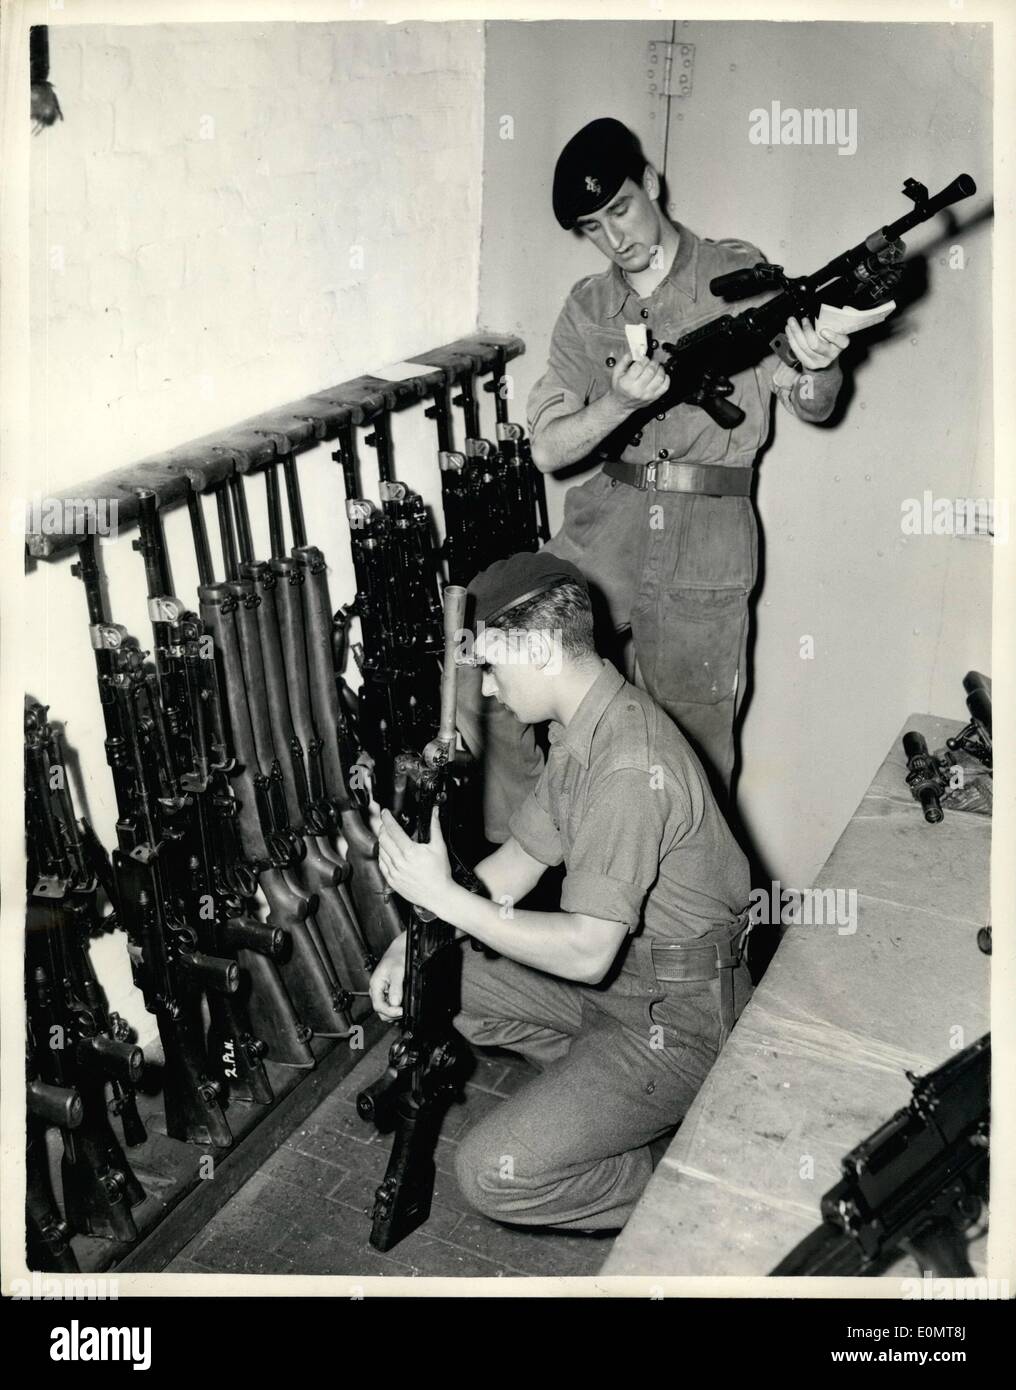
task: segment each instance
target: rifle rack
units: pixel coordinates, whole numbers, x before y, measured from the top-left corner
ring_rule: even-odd
[[[399,410],[431,395],[436,388],[454,386],[469,374],[485,375],[524,352],[524,342],[516,336],[478,333],[408,359],[408,365],[420,365],[420,373],[391,380],[369,374],[293,401],[79,485],[54,496],[54,512],[65,519],[73,514],[75,504],[115,503],[118,529],[137,523],[138,511],[137,487],[155,491],[161,509],[184,503],[191,487],[202,493],[237,472],[248,475],[276,459],[298,454],[336,436],[343,425],[367,423],[383,413]],[[79,529],[33,530],[30,517],[26,521],[26,547],[30,557],[48,560],[76,546],[81,538]]]

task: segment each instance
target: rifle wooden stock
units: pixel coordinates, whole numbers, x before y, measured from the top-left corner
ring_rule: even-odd
[[[348,800],[341,752],[347,733],[338,695],[332,636],[333,622],[324,555],[317,547],[305,546],[294,550],[294,558],[302,565],[304,574],[303,593],[307,661],[312,720],[322,741],[322,759],[328,796],[335,802],[345,804]]]
[[[263,775],[269,776],[277,761],[267,696],[264,666],[257,614],[259,600],[253,585],[245,580],[227,585],[230,593],[237,600],[234,616],[247,698],[248,715],[257,759]]]
[[[341,979],[352,990],[363,991],[369,982],[368,951],[361,937],[355,915],[351,913],[339,890],[346,874],[345,866],[326,856],[317,840],[308,839],[306,855],[300,866],[300,882],[318,897],[317,919]]]
[[[225,584],[212,584],[198,588],[200,615],[212,637],[220,665],[233,748],[237,761],[233,780],[237,793],[237,812],[244,851],[255,862],[269,862],[271,858],[258,810],[257,778],[261,776],[251,728],[243,670],[233,617],[233,601]]]
[[[300,1018],[317,1034],[324,1037],[345,1037],[351,1026],[351,1021],[312,916],[317,907],[317,899],[308,896],[279,869],[268,869],[261,875],[260,885],[269,907],[268,924],[284,927],[292,943],[290,959],[281,965],[283,978]]]
[[[258,952],[240,948],[237,953],[243,974],[240,990],[246,990],[246,1006],[255,1034],[265,1045],[267,1057],[277,1064],[297,1069],[312,1069],[316,1062],[308,1044],[313,1034],[311,1028],[299,1019],[276,964]],[[288,942],[288,934],[284,934],[284,940]]]
[[[378,958],[401,931],[401,920],[383,882],[376,860],[376,840],[363,820],[360,808],[351,800],[346,785],[341,752],[346,735],[345,721],[340,706],[333,663],[331,606],[324,556],[315,546],[296,547],[294,554],[304,567],[303,596],[312,721],[320,737],[326,792],[337,814],[346,844],[350,875],[347,884],[355,909],[352,920],[359,921],[358,939],[364,953]]]
[[[299,954],[307,966],[316,959],[333,1001],[330,1017],[320,1011],[320,990],[302,994],[312,1012],[303,1013],[306,1023],[323,1036],[345,1036],[351,1024],[345,997],[348,977],[340,978],[335,969],[350,948],[340,907],[329,895],[330,883],[321,872],[319,855],[316,869],[306,865],[313,841],[304,840],[300,857],[289,866],[290,888],[306,891],[315,904],[295,929],[306,940],[295,944],[294,959]],[[272,713],[282,720],[283,691],[276,688],[275,697],[269,696],[265,654],[255,612],[258,598],[253,584],[243,581],[227,586],[238,602],[236,621],[255,751],[263,770],[269,760],[277,767],[276,750],[286,737],[288,720],[283,720],[281,728],[273,728]],[[294,726],[297,738],[310,731],[312,758],[316,742],[310,722],[309,705],[300,675],[305,670],[301,602],[294,581],[298,567],[285,568],[286,562],[279,562],[285,577],[276,589],[276,603],[288,681],[289,709],[295,712]],[[269,657],[276,672],[281,674],[277,651]],[[302,810],[296,823],[290,829],[302,828]]]
[[[396,900],[389,891],[381,873],[377,858],[377,841],[355,806],[351,805],[340,812],[341,829],[351,870],[349,888],[363,932],[372,952],[379,958],[404,929]]]
[[[303,826],[309,794],[308,771],[305,752],[296,737],[292,722],[287,679],[276,600],[277,578],[268,565],[252,566],[256,590],[261,601],[257,611],[270,722],[274,733],[274,745],[281,771],[290,826]]]
[[[344,1036],[350,1026],[348,1013],[338,1004],[331,971],[322,957],[322,947],[309,916],[316,902],[287,880],[280,865],[290,863],[293,856],[281,837],[270,846],[257,808],[259,780],[264,783],[251,720],[246,675],[234,618],[236,597],[230,584],[211,584],[200,588],[202,615],[213,634],[222,669],[234,751],[238,761],[236,776],[241,834],[245,853],[262,867],[258,882],[269,908],[268,925],[288,932],[291,942],[289,954],[279,962],[279,973],[294,1006],[285,1054],[299,1059],[290,1064],[307,1066],[303,1025],[322,1036]],[[259,638],[247,619],[246,646],[254,679],[259,671],[264,690],[264,671]],[[274,751],[270,730],[261,725],[261,736],[264,749]],[[273,987],[265,997],[279,999],[279,990]],[[264,1008],[257,1009],[263,1027]],[[262,979],[267,972],[259,966]],[[268,1041],[268,1030],[261,1034]]]

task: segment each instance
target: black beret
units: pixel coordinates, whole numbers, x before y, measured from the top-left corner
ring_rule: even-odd
[[[473,627],[480,621],[489,624],[511,609],[568,580],[573,580],[588,594],[587,582],[578,567],[545,551],[535,553],[521,552],[496,562],[476,575],[468,586],[473,608],[471,619]]]
[[[608,203],[615,196],[627,177],[639,178],[633,169],[641,169],[645,163],[637,137],[621,122],[613,118],[600,118],[586,125],[571,138],[558,158],[553,179],[553,209],[560,226],[571,230],[578,218],[590,215]]]

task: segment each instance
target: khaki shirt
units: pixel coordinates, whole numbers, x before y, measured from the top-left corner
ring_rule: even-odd
[[[555,418],[572,414],[603,396],[609,390],[611,371],[606,359],[618,360],[627,350],[624,324],[643,324],[660,343],[669,342],[723,314],[734,314],[771,296],[765,295],[730,303],[713,295],[708,288],[712,277],[766,260],[759,248],[738,240],[713,241],[699,237],[681,224],[675,224],[681,240],[667,275],[649,296],[640,300],[614,262],[604,272],[582,279],[572,288],[553,330],[547,370],[533,387],[528,400],[529,432],[534,439]],[[718,425],[700,408],[684,402],[647,423],[639,443],[631,445],[619,456],[624,462],[643,463],[662,458],[691,462],[749,466],[768,436],[771,398],[774,392],[792,414],[808,420],[823,420],[831,410],[841,381],[839,372],[809,372],[813,399],[802,394],[802,376],[770,353],[754,368],[733,376],[735,389],[729,399],[746,413],[745,421],[729,432]],[[653,360],[665,361],[667,356],[658,349]]]
[[[748,864],[725,823],[696,756],[677,727],[646,693],[629,684],[610,662],[604,661],[603,670],[566,726],[551,722],[549,756],[538,784],[510,821],[510,831],[525,851],[547,866],[564,863],[567,875],[562,888],[561,910],[625,923],[632,934],[642,925],[646,936],[662,941],[687,942],[734,923],[747,910],[750,885]]]

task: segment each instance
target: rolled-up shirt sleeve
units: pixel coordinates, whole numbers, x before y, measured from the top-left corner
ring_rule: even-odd
[[[561,910],[625,924],[631,934],[640,924],[645,897],[658,878],[665,839],[673,839],[673,822],[670,792],[666,787],[653,787],[646,769],[626,767],[611,772],[599,782],[590,797],[568,857],[567,874],[562,889]]]
[[[529,434],[532,439],[554,419],[576,413],[587,403],[595,382],[581,333],[577,323],[575,306],[569,296],[557,320],[552,334],[547,369],[531,389],[527,404]]]
[[[774,352],[766,356],[759,364],[756,371],[763,389],[776,394],[782,405],[797,418],[807,422],[820,423],[832,413],[842,382],[842,373],[837,365],[821,370],[800,371],[789,366]]]
[[[535,859],[549,866],[559,865],[563,859],[563,847],[558,828],[551,814],[547,799],[545,770],[536,786],[509,820],[509,831],[522,848]]]

